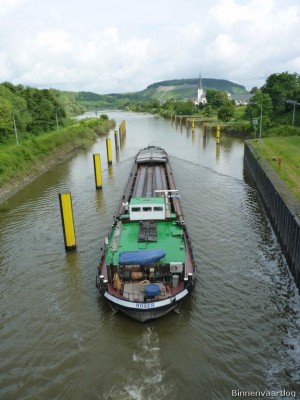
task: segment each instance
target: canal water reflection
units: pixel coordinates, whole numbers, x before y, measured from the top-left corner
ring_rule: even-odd
[[[0,393],[2,399],[159,399],[216,400],[232,398],[232,390],[249,391],[269,391],[293,390],[300,399],[300,303],[298,294],[275,236],[257,195],[243,170],[243,140],[221,137],[221,144],[217,148],[213,134],[204,139],[202,129],[197,127],[194,133],[184,127],[180,128],[157,116],[114,111],[105,112],[119,124],[126,119],[127,135],[118,157],[114,155],[113,166],[107,167],[105,140],[100,138],[93,146],[47,172],[8,201],[0,205],[0,238],[1,366]],[[197,285],[193,294],[183,305],[179,314],[172,313],[153,323],[142,325],[120,314],[114,315],[95,289],[95,274],[102,244],[110,225],[137,151],[149,144],[161,146],[168,152],[181,199],[198,267]],[[71,190],[78,251],[65,253],[57,193]],[[100,153],[102,158],[103,190],[95,191],[92,153]]]

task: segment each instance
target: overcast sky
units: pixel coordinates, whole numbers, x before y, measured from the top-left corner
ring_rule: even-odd
[[[300,73],[300,0],[110,0],[0,0],[0,82],[6,81],[41,88],[52,88],[75,91],[92,91],[98,93],[117,93],[142,90],[152,83],[163,80],[199,77],[200,71],[203,78],[214,78],[227,79],[243,85],[249,90],[255,86],[261,87],[270,74],[284,71]]]

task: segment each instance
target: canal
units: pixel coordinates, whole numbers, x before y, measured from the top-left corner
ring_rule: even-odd
[[[0,299],[1,309],[0,332],[0,398],[5,399],[32,399],[177,400],[227,400],[240,391],[270,391],[268,398],[289,399],[289,392],[300,400],[300,303],[299,296],[278,243],[255,190],[243,172],[243,140],[222,137],[220,146],[216,146],[214,137],[209,135],[205,140],[199,126],[193,133],[184,126],[180,128],[157,116],[114,111],[106,112],[118,125],[126,119],[127,137],[117,158],[115,153],[112,166],[107,167],[105,139],[100,139],[88,149],[52,169],[0,206]],[[113,315],[108,305],[103,301],[95,287],[95,274],[102,244],[110,225],[137,151],[150,143],[165,148],[169,154],[177,187],[180,191],[182,204],[198,268],[197,284],[194,293],[184,302],[179,315],[173,312],[160,320],[143,325],[120,314]],[[71,191],[78,248],[76,252],[65,253],[58,198],[62,191]],[[100,153],[102,158],[103,190],[95,191],[92,153]]]

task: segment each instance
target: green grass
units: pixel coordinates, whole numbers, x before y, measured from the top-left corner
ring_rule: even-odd
[[[271,137],[263,139],[261,148],[258,147],[258,142],[251,141],[252,145],[256,148],[259,154],[264,157],[264,158],[276,172],[280,178],[284,181],[289,188],[296,199],[300,202],[300,136],[290,136],[288,137]],[[279,166],[278,159],[282,159],[281,166]]]
[[[237,106],[235,107],[234,116],[234,120],[237,121],[245,121],[245,111],[246,107],[244,106]]]
[[[0,187],[12,181],[20,181],[29,174],[34,173],[38,169],[40,165],[46,163],[58,154],[63,158],[63,155],[71,152],[78,148],[86,147],[94,141],[99,135],[103,135],[109,132],[109,129],[114,127],[114,121],[109,121],[98,119],[87,119],[72,124],[67,127],[57,130],[41,134],[37,136],[31,136],[24,138],[21,137],[18,145],[9,140],[5,143],[0,143]]]

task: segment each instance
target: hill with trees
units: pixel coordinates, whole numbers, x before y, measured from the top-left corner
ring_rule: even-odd
[[[169,99],[180,100],[184,100],[190,98],[196,98],[199,78],[195,78],[191,79],[177,79],[158,82],[152,84],[142,91],[125,93],[116,93],[104,95],[92,93],[93,92],[79,92],[76,96],[76,100],[83,105],[88,106],[92,104],[101,108],[109,107],[118,108],[126,107],[131,102],[155,99],[161,101],[165,101]],[[244,86],[228,81],[229,80],[203,78],[202,81],[203,88],[205,91],[209,89],[225,91],[232,94],[248,93]]]
[[[201,79],[202,85],[204,90],[211,89],[226,91],[232,94],[237,93],[248,93],[245,87],[239,84],[234,83],[230,81],[222,79],[203,78]],[[149,89],[165,87],[190,87],[195,90],[194,93],[196,94],[199,81],[199,78],[195,78],[191,79],[182,79],[168,80],[155,83],[148,86],[146,90]]]

